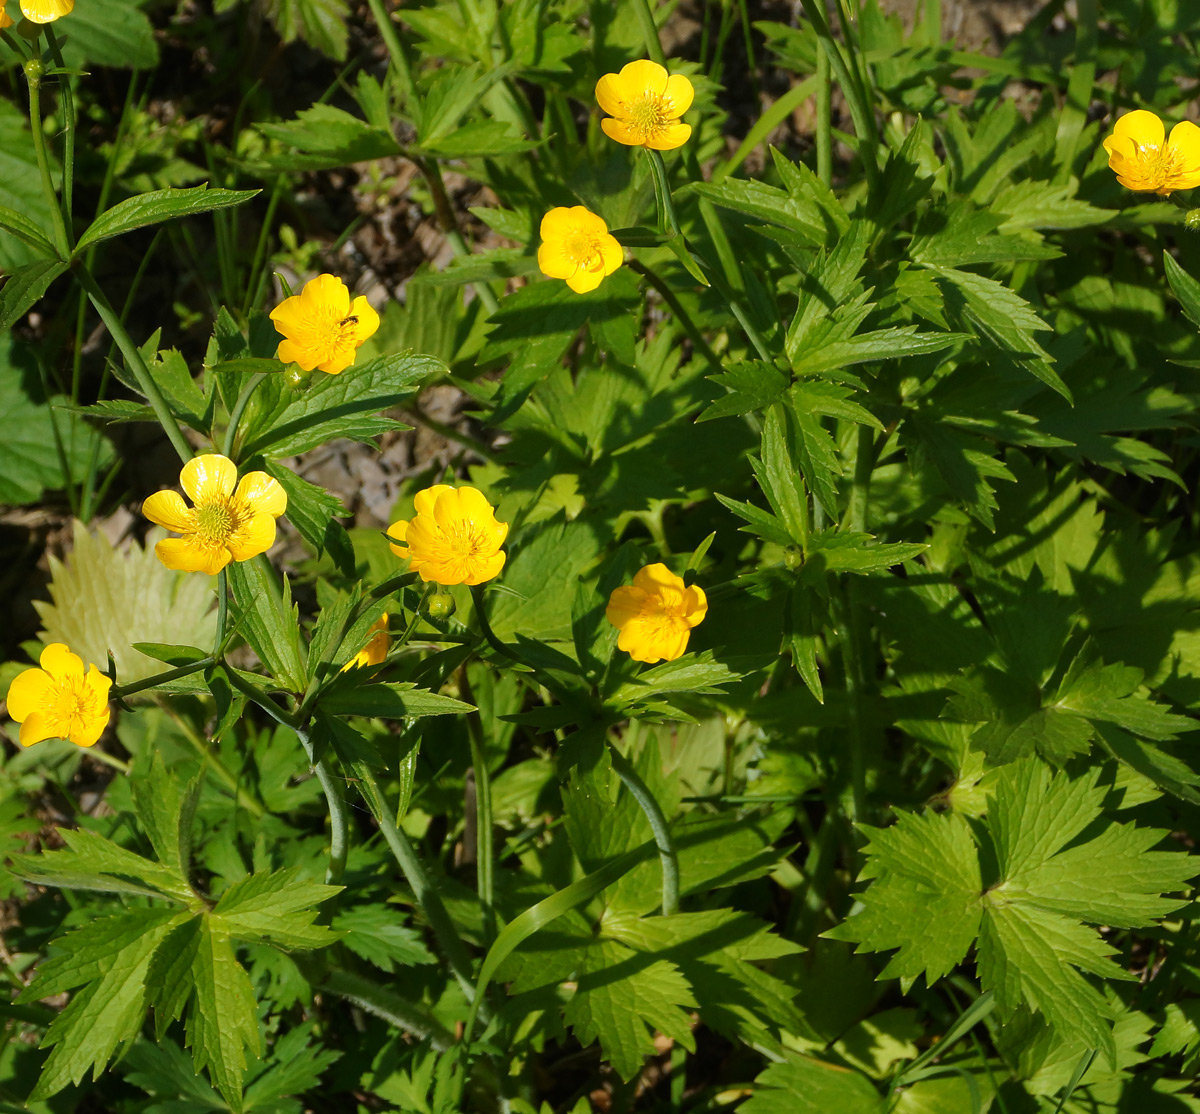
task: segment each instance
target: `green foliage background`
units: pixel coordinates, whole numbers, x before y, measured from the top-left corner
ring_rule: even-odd
[[[0,105],[0,501],[89,522],[175,482],[174,461],[150,484],[132,461],[173,429],[283,483],[302,558],[232,566],[224,618],[203,589],[85,532],[10,638],[5,683],[51,638],[115,662],[119,687],[170,671],[119,706],[101,755],[58,742],[7,750],[0,768],[3,920],[0,1109],[40,1111],[717,1111],[775,1114],[1179,1113],[1199,1110],[1200,974],[1192,885],[1200,814],[1196,401],[1200,346],[1200,240],[1186,227],[1189,199],[1128,194],[1099,144],[1121,112],[1150,107],[1172,123],[1191,112],[1200,15],[1175,2],[1045,4],[1018,35],[975,53],[944,40],[938,0],[907,24],[870,1],[803,5],[797,17],[739,1],[692,6],[700,28],[668,63],[697,87],[691,142],[665,158],[668,207],[645,152],[616,146],[601,133],[592,94],[597,77],[656,51],[680,21],[640,0],[440,0],[389,9],[307,1],[203,8],[80,0],[41,79],[48,181],[72,183],[61,218],[43,190],[15,39],[0,48],[10,81]],[[415,490],[443,480],[473,483],[511,525],[502,577],[439,608],[338,498],[297,474],[298,460],[341,438],[371,445],[425,415],[430,388],[451,384],[469,401],[450,462],[413,473],[391,515],[406,518]],[[290,376],[275,358],[272,276],[344,271],[357,228],[407,205],[439,225],[454,260],[408,274],[377,335],[342,376]],[[711,607],[681,660],[643,668],[619,651],[603,610],[610,591],[655,560],[705,587]],[[537,274],[538,225],[547,208],[578,203],[601,215],[627,250],[627,264],[586,296]],[[385,666],[342,674],[384,611],[397,638]],[[0,579],[24,600],[38,545],[26,535]]]

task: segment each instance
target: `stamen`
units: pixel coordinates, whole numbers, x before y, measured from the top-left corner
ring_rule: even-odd
[[[223,543],[233,531],[235,523],[233,509],[228,502],[223,501],[204,504],[195,508],[197,532],[204,541],[211,543]]]

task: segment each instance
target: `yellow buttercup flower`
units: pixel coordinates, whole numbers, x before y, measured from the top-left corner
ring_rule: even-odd
[[[389,643],[388,632],[388,614],[384,613],[369,629],[376,632],[363,649],[347,662],[342,671],[381,664],[385,660],[388,650]]]
[[[599,79],[595,90],[598,104],[610,117],[601,120],[601,127],[609,137],[623,144],[661,150],[670,150],[681,146],[690,138],[692,128],[679,120],[692,104],[695,92],[691,83],[683,74],[669,75],[660,64],[647,60],[639,60],[625,65],[618,74],[606,74]]]
[[[1164,124],[1153,112],[1136,110],[1118,118],[1112,135],[1102,142],[1109,155],[1109,165],[1116,173],[1120,184],[1134,191],[1151,191],[1164,196],[1176,190],[1190,189],[1200,185],[1200,127],[1188,121],[1178,123],[1166,139]]]
[[[14,20],[10,17],[5,9],[5,4],[0,1],[0,31],[14,25]]]
[[[322,274],[306,284],[300,294],[287,298],[271,312],[270,317],[285,339],[278,345],[278,358],[286,363],[296,362],[305,372],[317,369],[335,375],[354,363],[358,348],[379,328],[379,316],[362,295],[351,300],[348,288],[341,280],[330,274]]]
[[[40,656],[40,668],[27,668],[12,681],[7,694],[8,713],[20,726],[19,741],[25,747],[50,738],[61,738],[88,748],[97,742],[110,721],[109,692],[112,682],[91,663],[85,673],[82,659],[60,642],[45,646]]]
[[[684,580],[659,562],[644,567],[634,576],[633,586],[620,586],[612,592],[606,610],[606,619],[619,630],[618,647],[629,653],[634,660],[648,663],[676,660],[686,651],[691,629],[704,620],[708,606],[705,594],[699,586],[686,586]]]
[[[497,577],[505,562],[505,554],[500,549],[507,535],[509,525],[497,521],[492,506],[478,490],[468,486],[456,489],[441,483],[418,493],[414,498],[416,514],[412,520],[397,522],[388,528],[388,536],[401,544],[391,544],[390,548],[398,557],[410,559],[412,569],[426,582],[432,581],[443,585],[480,584]]]
[[[582,206],[553,208],[543,217],[540,228],[542,242],[538,251],[538,266],[547,277],[564,279],[574,292],[584,293],[595,289],[606,276],[613,273],[622,265],[624,257],[621,245],[609,232],[605,221]]]
[[[74,0],[20,0],[20,8],[24,17],[32,22],[39,24],[47,24],[71,13],[74,7]],[[0,23],[0,28],[9,24]]]
[[[244,561],[269,550],[275,541],[276,519],[286,511],[288,497],[279,483],[265,472],[254,470],[237,481],[237,469],[232,460],[218,454],[205,454],[188,461],[180,472],[180,484],[195,505],[190,509],[176,491],[162,489],[145,500],[141,512],[153,522],[184,536],[162,539],[154,549],[163,564],[174,570],[199,571],[215,575],[231,561]]]

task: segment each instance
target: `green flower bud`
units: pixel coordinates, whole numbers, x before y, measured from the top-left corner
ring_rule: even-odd
[[[790,571],[794,571],[799,569],[803,566],[805,558],[803,553],[798,547],[788,547],[784,552],[784,565]]]
[[[452,616],[456,609],[455,600],[450,593],[439,591],[425,598],[422,607],[422,612],[429,620],[445,620]]]
[[[304,393],[309,389],[312,383],[312,373],[304,371],[297,363],[288,364],[283,373],[285,383],[294,393]]]
[[[1200,231],[1200,208],[1190,210],[1185,214],[1184,222],[1186,229],[1193,232]]]

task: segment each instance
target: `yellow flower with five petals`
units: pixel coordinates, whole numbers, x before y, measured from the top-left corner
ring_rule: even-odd
[[[341,280],[330,274],[322,274],[306,284],[300,294],[284,299],[269,315],[277,330],[286,338],[278,345],[278,358],[286,363],[296,362],[305,372],[316,369],[336,375],[354,363],[358,348],[379,328],[379,316],[362,295],[351,300],[348,287]]]
[[[110,720],[109,693],[112,681],[92,663],[85,672],[82,659],[62,643],[51,643],[44,648],[39,659],[40,668],[27,668],[12,681],[6,697],[9,716],[20,725],[19,742],[26,747],[50,738],[62,738],[83,747],[90,747],[98,741]]]
[[[689,586],[660,562],[643,567],[635,576],[632,586],[620,586],[611,593],[605,612],[608,622],[619,629],[618,648],[629,653],[634,660],[649,663],[675,660],[685,652],[692,629],[705,619],[708,605],[705,593],[698,585]]]
[[[23,16],[30,22],[43,25],[51,23],[71,13],[74,8],[74,0],[20,0],[20,9]],[[4,10],[4,4],[0,2],[0,29],[12,26],[13,21]]]
[[[411,568],[426,582],[432,581],[444,585],[477,585],[497,577],[505,562],[505,554],[500,548],[507,536],[508,524],[497,521],[493,507],[478,489],[467,486],[456,488],[441,483],[417,493],[414,500],[416,513],[412,520],[397,521],[386,531],[395,544],[389,546],[396,556],[409,559]]]
[[[597,83],[595,92],[598,104],[610,117],[601,120],[601,127],[609,137],[623,144],[659,150],[670,150],[681,146],[690,138],[692,128],[679,120],[693,103],[694,89],[688,78],[679,74],[669,75],[665,68],[654,61],[640,60],[625,65],[619,73],[603,75]]]
[[[1116,173],[1120,184],[1134,191],[1152,191],[1164,197],[1174,191],[1200,187],[1200,127],[1188,121],[1177,123],[1167,139],[1163,122],[1154,113],[1144,110],[1136,110],[1118,118],[1114,128],[1114,133],[1102,142],[1109,155],[1109,165]]]
[[[582,206],[554,208],[544,215],[540,228],[542,242],[538,251],[538,267],[547,277],[564,279],[572,291],[584,293],[595,289],[606,276],[613,273],[622,265],[624,257],[621,245],[609,232],[603,219]]]
[[[180,472],[180,484],[194,504],[190,509],[176,491],[162,489],[145,500],[141,512],[153,522],[184,536],[160,540],[154,550],[164,565],[174,570],[199,571],[215,575],[231,561],[244,561],[270,549],[276,537],[276,519],[287,510],[287,494],[275,479],[263,471],[248,472],[239,482],[234,461],[219,454],[205,454],[188,461]]]

